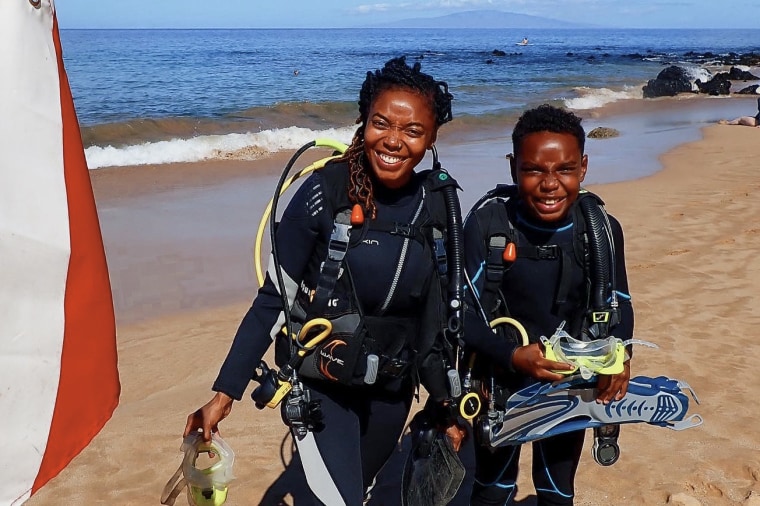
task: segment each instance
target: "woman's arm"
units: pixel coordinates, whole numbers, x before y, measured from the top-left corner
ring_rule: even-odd
[[[212,389],[225,394],[240,401],[256,368],[284,321],[283,304],[270,256],[270,265],[264,283],[240,324],[230,349]],[[319,235],[332,226],[332,220],[326,207],[319,173],[315,173],[308,178],[295,194],[286,209],[276,231],[276,241],[289,307],[291,307],[308,264],[315,252]]]

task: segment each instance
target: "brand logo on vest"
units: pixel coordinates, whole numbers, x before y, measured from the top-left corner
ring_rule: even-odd
[[[329,372],[329,368],[330,364],[337,363],[341,368],[344,364],[344,360],[334,356],[335,349],[341,346],[346,346],[347,342],[336,339],[325,345],[319,352],[320,359],[319,364],[319,370],[322,375],[331,380],[336,381],[339,379]]]

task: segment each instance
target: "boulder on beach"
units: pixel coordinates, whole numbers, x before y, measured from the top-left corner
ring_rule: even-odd
[[[606,127],[597,127],[588,132],[587,137],[590,138],[601,138],[599,139],[618,137],[621,133],[617,130],[612,128]]]
[[[677,66],[669,66],[660,72],[656,79],[652,79],[642,88],[644,98],[653,98],[663,96],[673,96],[683,92],[692,92],[692,84],[688,74],[685,69]]]
[[[749,81],[756,80],[760,80],[760,77],[756,76],[750,72],[737,67],[731,67],[729,73],[729,79],[734,80]]]
[[[759,94],[758,88],[760,88],[760,85],[755,84],[755,85],[748,86],[735,93],[739,94]]]
[[[703,82],[698,78],[695,83],[698,88],[700,93],[708,94],[713,96],[722,95],[730,95],[731,82],[729,73],[721,72],[712,77],[709,81]]]

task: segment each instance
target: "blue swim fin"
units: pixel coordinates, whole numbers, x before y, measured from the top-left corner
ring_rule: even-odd
[[[681,390],[686,389],[698,404],[698,399],[689,385],[684,382],[661,376],[654,378],[639,376],[630,380],[627,394],[623,399],[604,405],[596,402],[596,377],[587,380],[579,376],[573,376],[555,383],[538,383],[522,389],[508,398],[504,410],[491,410],[479,420],[481,434],[492,447],[520,444],[572,431],[598,427],[611,424],[644,423],[681,430],[702,425],[702,416],[694,414],[685,419],[689,404],[688,397]]]

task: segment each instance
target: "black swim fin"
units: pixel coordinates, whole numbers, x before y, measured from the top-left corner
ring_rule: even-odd
[[[453,447],[448,437],[438,431],[423,412],[416,414],[410,425],[412,445],[403,470],[402,479],[402,506],[445,506],[454,498],[463,481],[465,474],[465,468]]]

